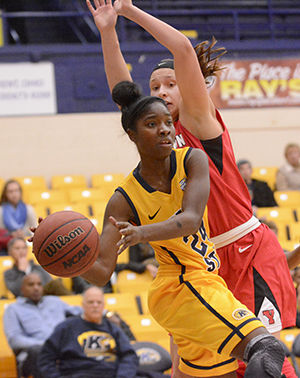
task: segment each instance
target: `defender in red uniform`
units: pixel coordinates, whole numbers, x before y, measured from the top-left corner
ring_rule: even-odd
[[[221,266],[220,273],[236,296],[250,308],[263,322],[270,331],[276,334],[284,327],[294,326],[296,317],[296,295],[284,253],[272,231],[262,224],[253,216],[248,191],[237,169],[229,135],[208,93],[206,79],[214,74],[220,68],[216,59],[212,59],[214,42],[210,45],[205,42],[196,47],[196,54],[189,40],[181,33],[170,26],[133,6],[131,0],[117,0],[113,6],[111,0],[96,1],[94,10],[88,1],[88,5],[100,33],[107,79],[111,90],[119,81],[132,80],[121,52],[115,28],[118,14],[122,15],[141,26],[172,53],[174,60],[164,60],[155,67],[150,78],[151,95],[163,98],[167,105],[177,129],[177,147],[191,146],[203,149],[209,157],[211,192],[208,204],[208,215],[210,230],[210,235],[215,243],[221,258]],[[285,364],[283,371],[288,378],[296,377],[290,365]]]
[[[292,298],[294,298],[294,287],[291,281],[286,259],[281,247],[275,235],[266,225],[262,224],[252,215],[251,202],[248,190],[237,168],[228,131],[224,124],[218,111],[216,109],[216,116],[223,128],[223,133],[214,139],[201,141],[181,125],[180,121],[176,121],[176,147],[194,146],[205,151],[209,159],[211,189],[208,204],[208,220],[210,239],[214,242],[221,260],[221,265],[219,273],[225,280],[229,288],[234,294],[239,299],[256,314],[271,333],[279,332],[283,328],[293,326],[295,322],[295,308],[284,300],[290,289]],[[276,261],[276,269],[274,269],[274,261]]]

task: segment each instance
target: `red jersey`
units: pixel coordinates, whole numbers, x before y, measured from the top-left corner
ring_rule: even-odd
[[[175,124],[176,136],[175,148],[180,148],[188,146],[201,149],[206,153],[209,162],[210,180],[210,195],[207,203],[209,232],[211,238],[224,233],[248,221],[253,215],[250,196],[248,189],[241,176],[237,167],[229,134],[227,129],[218,111],[216,110],[217,118],[224,131],[219,137],[209,140],[202,141],[189,132],[178,120]]]

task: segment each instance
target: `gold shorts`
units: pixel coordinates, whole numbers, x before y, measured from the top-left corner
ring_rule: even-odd
[[[238,365],[235,359],[230,356],[231,352],[246,335],[263,325],[248,308],[239,302],[228,289],[224,280],[216,274],[201,270],[194,270],[186,271],[184,266],[161,266],[156,277],[150,288],[148,303],[151,314],[161,326],[167,330],[173,336],[174,342],[177,346],[180,359],[179,369],[184,373],[194,376],[207,377],[225,374],[236,370]]]

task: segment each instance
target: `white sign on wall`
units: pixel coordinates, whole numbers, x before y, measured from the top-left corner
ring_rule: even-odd
[[[57,109],[54,66],[50,61],[43,63],[18,63],[0,64],[0,116],[31,115],[57,114]]]

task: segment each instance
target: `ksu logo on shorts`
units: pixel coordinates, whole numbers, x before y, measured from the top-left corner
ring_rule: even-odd
[[[239,308],[241,309],[236,309],[233,313],[232,315],[234,319],[239,320],[240,320],[252,314],[251,313],[251,312],[245,309]]]

